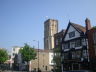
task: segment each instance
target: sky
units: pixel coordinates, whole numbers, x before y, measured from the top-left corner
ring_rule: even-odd
[[[91,24],[92,26],[96,26],[96,0],[0,0],[0,48],[5,48],[9,50],[11,50],[13,46],[24,46],[24,43],[28,43],[31,46],[35,46],[33,47],[37,48],[38,43],[36,41],[40,41],[39,42],[39,48],[43,49],[44,48],[43,44],[44,32],[44,21],[45,21],[50,18],[51,19],[55,19],[59,21],[59,31],[66,28],[68,24],[69,20],[74,23],[81,24],[79,25],[85,26],[85,21],[86,17],[90,19],[91,20]],[[35,41],[32,40],[37,40]]]

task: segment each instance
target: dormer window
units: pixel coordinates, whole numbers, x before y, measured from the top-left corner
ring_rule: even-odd
[[[69,33],[69,38],[71,38],[75,36],[75,31],[73,31]]]

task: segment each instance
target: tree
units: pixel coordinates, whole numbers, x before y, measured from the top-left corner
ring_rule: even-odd
[[[54,54],[53,61],[55,65],[56,72],[61,72],[61,50],[59,46],[58,48],[54,48]]]
[[[4,62],[7,60],[8,60],[8,54],[6,50],[4,49],[0,49],[0,69],[2,70],[6,69],[5,68]]]
[[[94,26],[93,29],[96,29],[96,26]]]
[[[22,59],[23,61],[27,62],[27,71],[29,68],[28,64],[30,60],[32,60],[36,59],[36,50],[35,52],[34,48],[30,47],[29,45],[25,43],[24,47],[22,49],[21,48],[19,52],[21,53]]]
[[[0,49],[0,64],[3,64],[7,59],[8,61],[8,54],[6,50],[4,49]]]

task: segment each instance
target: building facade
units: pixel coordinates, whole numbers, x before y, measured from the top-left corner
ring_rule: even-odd
[[[88,41],[89,51],[89,55],[90,65],[91,69],[96,71],[96,28],[92,28],[92,29],[88,31]]]
[[[44,24],[44,49],[46,50],[50,50],[54,48],[54,33],[55,35],[58,31],[58,21],[57,20],[49,19],[45,21]]]
[[[45,50],[39,49],[39,53],[40,54],[37,54],[36,60],[35,58],[35,60],[31,60],[31,64],[30,62],[31,66],[30,64],[31,69],[30,67],[31,70],[30,71],[34,70],[34,68],[37,72],[38,68],[42,71],[51,71],[51,69],[53,69],[53,65],[52,67],[53,64],[53,60],[52,62],[53,58],[53,52],[49,50]],[[38,51],[38,50],[36,50],[37,52],[38,53]],[[38,62],[38,60],[39,60],[39,61]],[[38,65],[39,65],[39,66],[38,67]],[[39,57],[38,56],[39,55]]]
[[[12,48],[11,59],[10,69],[11,68],[13,68],[14,60],[15,56],[18,55],[20,48],[21,47],[15,46]]]
[[[61,31],[55,34],[54,35],[54,48],[59,48],[60,49],[61,48],[61,44],[63,36],[64,36],[65,30],[61,30]]]
[[[89,67],[89,63],[88,59],[89,61],[88,46],[88,40],[86,36],[86,31],[87,31],[91,28],[90,21],[91,20],[87,19],[85,20],[86,26],[86,27],[81,26],[81,25],[70,22],[69,23],[65,32],[64,36],[62,40],[62,62],[63,66],[62,69],[63,67],[62,71],[65,70],[77,70],[88,69]]]
[[[89,57],[92,58],[96,58],[96,29],[95,28],[91,28],[93,29],[89,30],[88,35],[88,40],[89,52]]]
[[[12,64],[11,62],[10,67],[14,70],[22,70],[26,69],[24,63],[22,63],[22,58],[20,52],[19,54],[19,50],[23,47],[15,46],[12,48],[11,59]]]

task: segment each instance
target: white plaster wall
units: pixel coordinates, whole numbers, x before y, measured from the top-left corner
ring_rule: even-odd
[[[50,52],[49,53],[49,65],[54,65],[54,63],[52,63],[54,55],[54,53]]]
[[[70,25],[69,29],[65,37],[65,41],[72,39],[79,37],[80,37],[80,33],[72,26]],[[69,33],[73,31],[75,31],[75,37],[69,38]]]

